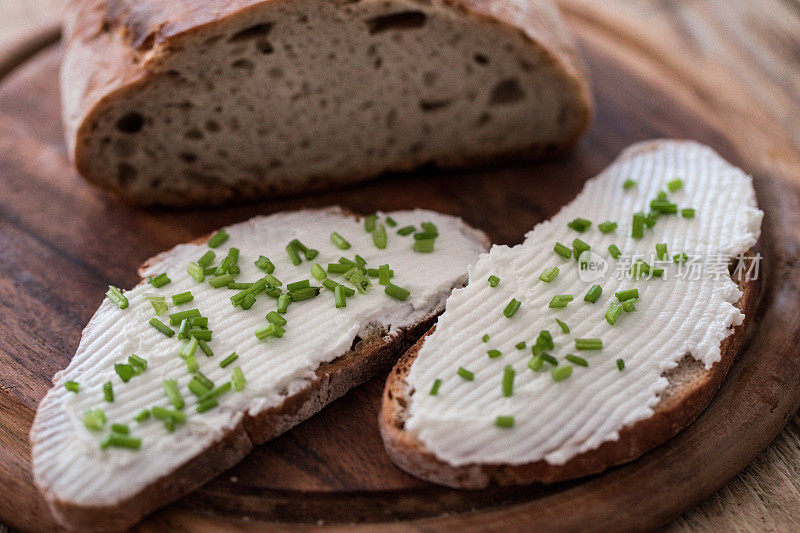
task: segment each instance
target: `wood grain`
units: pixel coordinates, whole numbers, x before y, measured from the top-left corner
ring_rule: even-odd
[[[256,213],[337,202],[357,210],[422,206],[458,214],[489,233],[497,242],[518,243],[523,232],[567,202],[584,181],[629,142],[661,135],[693,137],[711,144],[731,160],[758,174],[759,199],[768,209],[770,274],[785,285],[770,284],[766,306],[794,310],[799,296],[791,269],[798,257],[797,185],[800,181],[798,111],[791,101],[792,77],[781,78],[781,43],[773,55],[731,54],[730,49],[742,45],[741,36],[730,37],[732,19],[700,24],[712,9],[703,3],[626,2],[627,10],[616,0],[603,4],[585,1],[563,2],[589,59],[600,110],[597,123],[579,149],[567,159],[536,166],[393,177],[362,187],[302,198],[215,210],[212,216],[199,211],[179,214],[130,210],[82,184],[65,166],[54,83],[58,52],[44,54],[14,73],[0,88],[0,257],[0,314],[6,335],[0,341],[0,413],[11,413],[10,421],[0,415],[0,465],[7,466],[12,490],[0,493],[0,517],[22,530],[49,526],[41,500],[29,484],[26,433],[36,402],[47,388],[49,376],[64,365],[77,344],[80,330],[99,302],[108,282],[130,287],[135,281],[134,265],[159,250]],[[512,529],[525,527],[536,513],[513,508],[533,499],[551,515],[574,516],[574,509],[559,507],[554,499],[566,495],[590,517],[592,508],[581,488],[603,486],[608,490],[626,479],[623,468],[583,483],[561,485],[549,493],[536,486],[518,491],[454,495],[401,474],[382,456],[372,420],[380,381],[373,381],[283,437],[259,449],[239,467],[146,522],[140,529],[240,527],[243,514],[257,519],[255,528],[276,517],[308,524],[319,518],[345,522],[359,519],[380,520],[374,509],[387,510],[385,518],[419,518],[445,508],[454,511],[497,504],[498,508],[484,513],[415,522],[420,527],[462,527],[465,523],[488,524],[497,519]],[[671,528],[786,529],[797,522],[798,467],[774,460],[798,448],[796,423],[749,469],[704,505],[673,523]],[[784,393],[794,360],[784,361],[778,373],[758,373],[763,357],[744,365],[757,352],[745,351],[724,391],[750,400],[735,405],[737,417],[752,416],[757,403],[774,412],[793,412]],[[711,465],[716,475],[740,469],[785,421],[754,419],[750,425],[759,437],[731,461]],[[774,333],[760,342],[775,342],[773,356],[793,349],[796,318],[763,313],[760,327]],[[640,525],[660,523],[677,512],[665,508],[655,514],[645,512],[668,502],[658,499],[643,505],[634,493],[627,503],[652,521]],[[767,2],[776,5],[778,42],[795,21],[787,3]],[[690,430],[676,439],[676,446],[708,442]],[[752,72],[725,74],[729,62],[748,65]],[[512,222],[491,216],[498,208],[516,213]],[[693,487],[700,481],[685,474],[677,482]],[[654,458],[659,469],[675,457],[668,455]],[[19,502],[27,502],[24,515],[17,513]],[[328,427],[342,428],[343,433],[320,431]],[[209,510],[221,514],[213,518],[202,512]],[[764,68],[781,79],[773,82]],[[694,471],[709,469],[700,462]]]

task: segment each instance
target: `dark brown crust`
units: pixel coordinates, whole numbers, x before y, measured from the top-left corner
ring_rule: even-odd
[[[106,107],[151,81],[155,76],[153,68],[183,42],[210,25],[232,17],[247,17],[249,11],[274,0],[229,0],[225,2],[210,0],[70,0],[65,27],[65,56],[61,76],[63,115],[68,151],[78,170],[88,181],[131,202],[142,205],[185,206],[226,202],[235,197],[239,201],[271,194],[281,194],[326,187],[338,183],[359,181],[372,176],[326,177],[321,175],[314,185],[285,183],[278,188],[263,181],[241,189],[198,190],[190,194],[172,193],[137,195],[110,182],[106,176],[92,175],[89,170],[86,141],[93,133],[93,124]],[[585,69],[567,29],[550,0],[530,0],[525,10],[510,0],[445,0],[455,9],[518,33],[551,65],[555,65],[572,87],[581,115],[574,132],[547,145],[536,144],[518,152],[476,154],[472,157],[435,161],[440,167],[451,167],[516,158],[531,158],[554,155],[568,150],[583,133],[590,123],[593,108]],[[405,171],[415,168],[410,160],[384,170]]]
[[[95,531],[123,530],[140,521],[144,516],[201,486],[243,459],[253,448],[281,434],[307,419],[344,394],[386,370],[435,323],[438,312],[390,336],[380,330],[360,341],[348,352],[328,363],[323,364],[315,371],[317,378],[304,389],[286,398],[281,405],[251,416],[246,414],[238,426],[199,455],[130,497],[111,506],[86,506],[59,499],[45,488],[39,487],[45,495],[51,510],[58,521],[68,528]],[[486,235],[462,222],[462,227],[466,234],[487,248],[490,243]],[[351,212],[335,206],[324,210],[347,216],[359,217]],[[159,258],[161,254],[146,261],[139,269],[140,273]],[[192,242],[205,242],[206,236]],[[30,440],[36,440],[33,431]]]
[[[420,339],[400,360],[389,375],[383,394],[379,425],[386,450],[395,464],[408,473],[432,482],[458,488],[481,488],[491,485],[513,485],[540,482],[548,483],[586,476],[632,460],[669,439],[693,422],[708,404],[718,389],[731,366],[757,303],[756,282],[738,283],[743,293],[737,305],[745,315],[745,323],[734,328],[733,333],[721,342],[721,359],[708,370],[699,372],[696,378],[668,390],[656,406],[654,416],[621,430],[619,440],[606,442],[596,449],[580,454],[562,465],[551,465],[543,460],[518,466],[483,464],[454,467],[440,460],[412,435],[403,430],[408,385],[405,379],[425,339]],[[687,354],[678,366],[699,364]],[[666,374],[667,379],[675,375],[677,369]],[[434,332],[435,326],[426,335]]]

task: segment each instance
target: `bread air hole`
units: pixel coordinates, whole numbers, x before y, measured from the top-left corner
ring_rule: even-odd
[[[399,13],[371,18],[365,21],[369,32],[372,36],[390,30],[404,30],[422,27],[425,23],[427,18],[423,12],[419,11],[405,11]]]
[[[423,100],[419,102],[420,109],[424,112],[431,112],[439,110],[447,107],[453,103],[453,100]]]
[[[490,105],[504,105],[513,103],[525,99],[525,94],[516,78],[511,79],[505,79],[498,82],[492,90],[489,102]]]
[[[123,133],[131,134],[138,133],[142,128],[144,124],[144,118],[139,112],[128,112],[119,119],[116,124],[116,128]]]
[[[274,24],[270,22],[264,22],[266,23],[261,23],[251,26],[233,34],[227,41],[233,43],[253,38],[266,37]]]
[[[132,166],[126,163],[119,163],[117,171],[118,169],[117,175],[119,183],[122,187],[127,187],[130,183],[136,179],[137,175],[136,169]]]

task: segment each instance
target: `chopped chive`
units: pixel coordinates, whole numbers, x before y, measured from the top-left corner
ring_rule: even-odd
[[[296,266],[300,264],[302,261],[299,255],[297,250],[294,245],[290,243],[285,248],[288,256],[292,264]]]
[[[105,413],[100,409],[96,409],[88,411],[84,412],[83,422],[85,427],[90,430],[95,431],[100,431],[104,427],[106,420]]]
[[[673,261],[676,263],[682,263],[686,262],[689,258],[687,254],[684,252],[680,253],[673,256]]]
[[[214,382],[212,381],[200,372],[196,372],[193,377],[202,383],[204,387],[210,390],[214,388]]]
[[[139,423],[140,423],[150,418],[151,414],[149,410],[148,409],[144,409],[140,411],[134,416],[134,420]]]
[[[426,233],[430,234],[434,236],[439,236],[438,229],[435,224],[429,221],[428,221],[420,223],[422,230]]]
[[[160,315],[168,310],[168,305],[166,304],[166,300],[164,296],[152,294],[147,294],[143,297],[150,302],[153,308],[156,315]]]
[[[191,301],[195,298],[190,291],[187,291],[182,293],[176,294],[172,296],[172,300],[175,305],[181,305]]]
[[[620,249],[614,244],[611,244],[608,248],[609,253],[612,257],[616,259],[620,257],[621,253]]]
[[[623,188],[624,190],[628,190],[632,188],[637,186],[637,182],[631,179],[626,179],[624,183],[623,184]]]
[[[229,268],[231,265],[231,257],[226,256],[219,265],[214,272],[214,276],[220,276],[224,274],[229,273]]]
[[[567,307],[568,303],[573,300],[573,296],[568,294],[564,295],[554,295],[549,304],[549,308],[562,308]]]
[[[557,382],[566,379],[572,375],[573,367],[570,365],[559,365],[551,370],[551,374],[553,381]]]
[[[563,244],[557,241],[554,247],[554,252],[563,257],[567,259],[571,257],[572,253],[572,249]]]
[[[80,389],[80,387],[78,383],[73,381],[67,381],[64,385],[65,389],[69,391],[74,393],[78,393]]]
[[[393,217],[387,216],[385,220],[387,225],[391,227],[395,227],[397,226],[397,222],[392,218]]]
[[[208,267],[203,269],[203,272],[204,276],[215,275],[218,267],[215,267],[211,266],[213,267]]]
[[[501,281],[499,277],[493,275],[489,275],[488,282],[491,287],[496,287],[500,282]]]
[[[662,268],[655,268],[655,267],[651,270],[653,278],[654,277],[662,277],[664,273],[664,269]]]
[[[537,341],[537,345],[544,349],[554,349],[554,343],[551,335],[548,330],[542,330],[539,334]]]
[[[338,283],[334,289],[334,300],[336,308],[342,308],[346,307],[346,296],[345,291],[346,287]]]
[[[314,263],[311,268],[311,274],[316,280],[321,281],[325,279],[327,275],[324,269],[317,263]]]
[[[472,381],[474,378],[474,373],[462,367],[458,367],[457,374],[465,380],[468,381]]]
[[[541,356],[544,362],[546,362],[552,365],[557,367],[558,363],[557,359],[553,356],[547,353],[542,353]]]
[[[104,383],[102,387],[103,389],[104,398],[106,402],[114,402],[114,395],[113,386],[110,381]]]
[[[594,283],[587,292],[584,298],[585,301],[593,303],[596,303],[602,293],[602,289],[600,285]]]
[[[240,366],[234,368],[232,376],[232,380],[233,386],[236,391],[242,391],[245,385],[246,381],[244,374]]]
[[[282,326],[286,325],[287,321],[285,318],[275,311],[270,311],[265,318],[270,322],[278,326]]]
[[[201,402],[210,398],[216,398],[228,392],[232,387],[232,382],[226,382],[205,394],[204,396],[200,398]]]
[[[273,323],[269,323],[268,325],[262,327],[255,330],[255,335],[260,341],[268,337],[274,337],[278,338],[282,337],[285,332],[285,330],[279,326]]]
[[[197,264],[202,267],[205,268],[209,267],[216,257],[215,252],[209,249],[204,255],[197,260]]]
[[[504,367],[504,372],[502,380],[502,388],[503,396],[508,397],[512,396],[513,392],[513,385],[515,374],[515,370],[510,364]]]
[[[185,318],[181,321],[178,333],[178,339],[189,339],[190,337],[189,333],[191,326],[191,322],[189,318]]]
[[[198,345],[203,353],[208,357],[212,357],[214,354],[212,350],[208,345],[205,340],[199,339],[198,340]]]
[[[677,205],[674,203],[667,201],[657,200],[653,200],[650,204],[651,210],[664,214],[674,214],[678,212]]]
[[[651,228],[655,226],[660,212],[651,210],[645,217],[644,221],[647,228]]]
[[[353,268],[349,265],[340,263],[330,263],[327,267],[327,272],[330,274],[342,274]]]
[[[388,264],[383,264],[379,266],[378,273],[379,284],[384,286],[389,284],[391,278],[389,266]]]
[[[666,243],[657,243],[655,246],[657,256],[659,260],[663,260],[667,258],[668,256]]]
[[[410,291],[404,288],[398,286],[391,283],[388,283],[385,287],[384,292],[388,295],[398,300],[405,301],[410,294]]]
[[[153,287],[158,288],[162,287],[171,282],[170,278],[168,277],[166,273],[162,273],[155,277],[150,278],[149,282]]]
[[[350,297],[354,296],[356,291],[350,288],[340,284],[328,278],[321,283],[327,290],[335,291],[338,286],[341,286],[345,296]]]
[[[120,423],[115,423],[111,425],[111,430],[116,433],[123,435],[125,435],[129,434],[129,429],[128,425]]]
[[[662,201],[666,201],[668,198],[668,196],[666,192],[662,190],[660,191],[659,191],[656,197],[657,200]]]
[[[674,192],[682,188],[683,186],[683,182],[681,179],[677,178],[667,183],[667,187],[670,192]]]
[[[234,281],[234,279],[230,273],[219,275],[214,277],[209,280],[209,284],[214,288],[218,288],[227,287],[228,284]]]
[[[577,218],[566,224],[568,227],[576,231],[580,232],[584,232],[589,229],[592,223],[588,220],[583,218]]]
[[[513,416],[497,416],[495,420],[495,426],[502,428],[510,428],[514,426],[515,421]]]
[[[492,349],[487,351],[489,358],[496,358],[502,356],[502,352],[496,349]]]
[[[194,355],[198,347],[199,339],[193,337],[183,344],[179,353],[179,357],[185,358]]]
[[[387,246],[387,235],[385,226],[382,223],[378,223],[376,229],[372,233],[372,237],[374,245],[379,249],[385,249]]]
[[[616,230],[618,226],[617,222],[609,221],[598,224],[598,228],[601,232],[605,234],[610,233]]]
[[[521,302],[513,298],[507,305],[504,310],[503,313],[506,318],[512,318],[517,311],[518,311],[521,306]]]
[[[598,338],[585,338],[581,339],[575,339],[575,346],[577,350],[597,350],[602,349],[602,340]]]
[[[291,301],[296,302],[305,300],[313,298],[319,295],[320,287],[308,287],[292,291],[289,294]]]
[[[307,279],[287,284],[286,288],[289,293],[293,291],[310,287],[310,281]]]
[[[108,290],[106,294],[109,299],[120,309],[125,309],[130,305],[128,300],[117,287],[110,285]]]
[[[622,310],[622,306],[615,303],[611,303],[605,314],[605,318],[607,322],[611,325],[615,324]]]
[[[244,290],[249,289],[253,287],[254,283],[242,282],[233,282],[228,284],[228,289],[237,290]]]
[[[187,387],[194,395],[198,397],[202,397],[206,395],[211,389],[209,388],[201,381],[194,377],[189,383]]]
[[[195,281],[199,282],[203,282],[205,278],[205,275],[202,267],[198,264],[194,262],[190,262],[187,268],[187,272]]]
[[[442,383],[442,379],[437,378],[434,382],[430,390],[429,395],[433,396],[437,395]]]
[[[248,292],[241,300],[239,304],[243,310],[247,310],[251,308],[255,304],[256,298],[254,294]]]
[[[639,297],[639,293],[637,288],[631,288],[633,289],[628,289],[616,292],[615,295],[620,302],[623,302],[630,299]]]
[[[686,218],[694,218],[695,216],[695,209],[693,208],[684,208],[680,210],[681,217]]]
[[[211,409],[218,406],[218,402],[216,398],[212,397],[203,400],[198,403],[196,410],[198,413],[202,413]]]
[[[585,242],[580,239],[576,238],[573,242],[573,255],[576,260],[578,260],[583,252],[589,251],[591,247],[588,243]]]
[[[162,382],[162,386],[168,398],[175,409],[179,410],[183,409],[184,405],[184,401],[179,391],[178,386],[177,380],[173,379],[167,379]]]
[[[199,365],[195,355],[192,355],[185,358],[187,366],[187,371],[191,374],[199,370]]]
[[[264,283],[268,286],[275,288],[282,286],[282,282],[272,274],[266,274],[262,279]]]
[[[565,357],[566,360],[580,366],[588,367],[589,365],[587,360],[573,354],[567,354]]]
[[[622,307],[623,311],[627,312],[631,312],[635,310],[635,304],[639,301],[638,298],[633,298],[622,302]]]
[[[418,240],[415,240],[413,247],[413,251],[420,253],[430,253],[434,251],[435,239],[422,239]]]
[[[196,327],[200,328],[204,328],[208,326],[208,317],[195,316],[197,317],[192,317],[188,319],[190,323],[190,325]]]
[[[127,364],[118,364],[120,363],[114,365],[115,371],[122,381],[127,383],[131,378],[138,374],[131,365]]]
[[[272,274],[274,272],[275,268],[274,264],[270,260],[270,259],[265,256],[261,255],[254,263],[257,267],[263,271],[268,274]]]
[[[175,333],[174,331],[159,320],[154,317],[150,319],[149,324],[162,333],[168,337],[172,337]]]
[[[521,341],[515,345],[515,348],[518,350],[524,350],[526,347],[526,343],[525,341]]]
[[[219,367],[224,368],[231,364],[233,362],[237,360],[239,356],[234,352],[227,357],[222,361],[221,361]]]
[[[364,228],[366,232],[371,233],[375,228],[377,219],[377,215],[371,214],[364,217]]]
[[[489,334],[484,334],[482,337],[482,341],[485,343],[489,341],[490,339],[490,338]]]
[[[528,368],[529,368],[533,371],[539,371],[542,367],[544,363],[544,359],[543,359],[542,355],[537,355],[532,357],[527,364]]]
[[[642,238],[644,234],[644,230],[645,216],[641,211],[637,213],[633,214],[632,222],[631,237],[638,239]]]
[[[209,248],[216,248],[218,247],[228,240],[229,236],[226,231],[223,229],[220,230],[209,239],[208,244]]]
[[[339,234],[337,232],[333,232],[330,236],[330,239],[334,245],[338,248],[342,250],[346,250],[351,247],[350,243],[346,240]]]
[[[154,406],[152,409],[152,414],[155,418],[163,420],[166,419],[172,419],[176,422],[181,423],[185,422],[186,418],[185,413],[178,411],[158,406]]]
[[[141,439],[117,433],[109,433],[101,442],[101,448],[105,449],[109,447],[125,448],[135,450],[141,449]]]
[[[288,294],[281,294],[277,300],[277,312],[283,314],[287,313],[288,307],[292,300]]]
[[[539,279],[544,282],[548,283],[553,281],[557,276],[559,272],[559,267],[555,266],[550,269],[545,270],[540,274]]]
[[[406,236],[416,231],[416,229],[413,225],[410,225],[399,228],[397,231],[398,234],[402,236]]]
[[[556,318],[556,321],[560,327],[562,332],[565,334],[569,334],[570,333],[570,329],[566,323],[561,320]]]

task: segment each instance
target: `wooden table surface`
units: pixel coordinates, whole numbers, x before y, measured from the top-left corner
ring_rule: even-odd
[[[721,109],[731,109],[738,118],[754,116],[753,123],[763,123],[765,113],[775,118],[774,126],[790,133],[791,145],[775,145],[767,129],[753,136],[751,149],[800,191],[800,118],[800,0],[706,0],[699,2],[663,0],[561,0],[566,11],[603,11],[600,16],[616,27],[617,18],[626,20],[620,27],[633,28],[629,34],[620,33],[618,38],[664,44],[665,49],[682,51],[684,55],[663,57],[678,73],[684,68],[705,69],[709,83],[697,97]],[[777,439],[746,469],[713,496],[674,521],[666,528],[671,531],[699,530],[718,531],[800,531],[800,416],[796,415]],[[65,0],[0,0],[0,53],[34,28],[59,16]],[[743,91],[758,95],[759,108],[742,109],[736,95]],[[724,72],[728,85],[715,84],[714,72]],[[729,86],[733,79],[739,86]],[[733,120],[729,127],[737,127]]]

